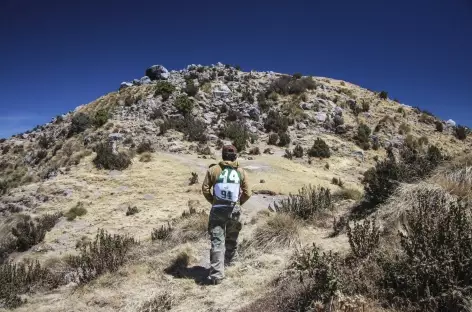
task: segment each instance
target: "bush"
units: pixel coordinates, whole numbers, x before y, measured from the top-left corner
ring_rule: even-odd
[[[279,138],[278,134],[274,133],[271,133],[269,136],[268,144],[271,145],[276,145],[279,139]]]
[[[189,96],[193,97],[198,93],[199,89],[196,85],[195,85],[193,80],[187,80],[186,82],[186,86],[183,91]]]
[[[103,230],[99,230],[94,241],[85,243],[81,246],[79,255],[69,257],[67,261],[80,283],[86,283],[103,274],[109,272],[115,272],[120,266],[124,264],[128,257],[129,252],[133,246],[138,244],[134,239],[126,236],[118,235],[111,235]]]
[[[192,175],[189,179],[189,185],[193,185],[199,183],[199,178],[197,173],[196,172],[192,172],[191,175]]]
[[[72,118],[71,125],[69,131],[69,136],[83,132],[90,127],[92,123],[89,116],[84,113],[80,112],[75,114]]]
[[[7,263],[0,265],[0,279],[3,283],[0,283],[0,306],[10,309],[17,308],[25,302],[19,295],[25,293],[38,286],[46,284],[49,276],[49,272],[41,267],[39,261],[28,261],[30,262],[11,263]]]
[[[159,228],[152,231],[151,236],[152,241],[169,239],[168,238],[171,236],[173,229],[169,222],[167,225],[163,225]]]
[[[368,112],[370,109],[370,104],[368,103],[369,102],[363,101],[362,106],[362,111],[364,112]]]
[[[135,215],[135,214],[139,213],[139,209],[135,206],[128,206],[127,213],[126,211],[126,216],[128,216]]]
[[[455,126],[455,130],[454,128],[456,138],[460,140],[465,140],[467,137],[467,130],[464,126],[460,126],[460,125],[456,127]]]
[[[425,136],[423,136],[418,139],[418,143],[420,146],[427,145],[429,141],[427,137]]]
[[[261,110],[262,111],[266,111],[268,110],[270,106],[266,99],[265,95],[263,93],[259,93],[257,96],[257,100],[259,107]]]
[[[342,188],[344,185],[344,183],[341,178],[339,178],[333,177],[332,180],[332,184],[336,185]]]
[[[123,170],[127,168],[131,165],[131,160],[128,154],[124,152],[118,152],[117,154],[113,154],[112,147],[104,143],[100,143],[95,149],[97,155],[93,161],[94,165],[99,169],[114,170]]]
[[[151,152],[150,153],[154,152],[154,150],[150,141],[142,141],[138,146],[136,151],[139,155],[140,154],[147,152]]]
[[[207,127],[204,121],[196,119],[192,115],[188,115],[182,120],[165,120],[163,124],[160,127],[160,135],[164,134],[170,129],[174,129],[183,133],[188,141],[192,142],[207,143],[207,135],[206,137]]]
[[[334,207],[330,190],[322,187],[314,188],[310,185],[299,190],[298,195],[289,194],[288,198],[282,200],[278,203],[274,203],[274,211],[286,213],[305,220],[313,218],[325,212],[333,210]]]
[[[175,90],[175,87],[170,83],[166,81],[158,81],[155,88],[155,96],[161,95],[163,100],[166,101]]]
[[[106,124],[109,118],[109,114],[108,110],[104,109],[100,109],[94,114],[93,118],[93,122],[94,126],[99,127],[100,127]]]
[[[360,223],[355,223],[352,229],[348,224],[347,229],[347,234],[352,253],[359,258],[364,258],[371,254],[375,249],[379,247],[380,241],[380,234],[379,227],[375,223],[375,221],[364,220],[362,224]]]
[[[287,150],[286,148],[285,153],[283,157],[288,159],[291,160],[293,159],[293,155],[291,151],[288,149]]]
[[[54,143],[54,139],[45,135],[41,135],[38,141],[38,144],[41,148],[46,149],[50,148]]]
[[[70,209],[65,215],[68,221],[72,221],[75,220],[76,217],[85,215],[87,212],[87,210],[82,202],[78,202],[77,205]]]
[[[350,188],[343,188],[334,194],[333,193],[333,197],[345,200],[353,200],[358,201],[363,198],[362,197],[363,195],[359,190]]]
[[[226,119],[228,121],[235,121],[243,119],[243,117],[241,113],[233,110],[229,110],[228,115]]]
[[[360,124],[358,128],[358,132],[355,138],[358,145],[364,149],[364,150],[368,150],[370,147],[370,138],[371,130],[368,126],[364,124]]]
[[[416,306],[418,311],[462,311],[464,299],[472,295],[470,274],[472,265],[472,223],[468,207],[456,202],[448,204],[445,195],[433,195],[434,199],[431,198],[431,194],[420,194],[417,199],[412,209],[407,212],[403,226],[403,232],[399,232],[402,252],[400,256],[385,265],[385,275],[383,281],[383,286],[386,290],[388,300],[395,300],[399,306]]]
[[[388,97],[388,92],[384,91],[382,91],[379,93],[379,97],[382,99],[387,99]]]
[[[274,132],[286,132],[288,128],[289,122],[289,120],[285,117],[278,113],[278,112],[271,110],[269,112],[264,124],[264,128],[265,128],[267,132],[273,131]]]
[[[304,154],[304,151],[302,146],[301,145],[297,145],[294,149],[293,152],[293,156],[297,157],[298,158],[302,158]]]
[[[291,141],[289,134],[285,132],[283,132],[279,134],[279,140],[278,145],[282,147],[289,145]]]
[[[312,77],[306,77],[298,79],[296,77],[282,76],[272,82],[268,89],[267,94],[274,92],[282,95],[295,94],[301,94],[307,90],[312,90],[316,88],[316,83]]]
[[[443,132],[444,128],[443,123],[440,121],[436,121],[435,123],[436,131],[439,132]]]
[[[5,192],[7,192],[9,188],[8,183],[6,180],[0,180],[0,195],[3,195],[7,193]]]
[[[329,158],[331,155],[330,149],[329,147],[323,139],[317,138],[314,143],[312,147],[308,151],[308,155],[312,157],[325,158]]]
[[[295,79],[298,79],[302,78],[302,74],[300,73],[297,73],[293,74],[293,78]]]
[[[186,95],[181,95],[177,97],[174,103],[174,105],[182,114],[187,115],[192,111],[193,107],[193,100],[191,99]]]
[[[400,135],[404,135],[410,133],[411,131],[411,130],[410,126],[406,123],[402,123],[399,127],[399,133]]]
[[[34,220],[29,216],[22,216],[22,218],[11,230],[12,235],[15,236],[14,249],[21,252],[26,251],[33,246],[43,241],[46,234],[49,231],[54,227],[58,220],[61,216],[61,214],[54,214],[50,215],[45,215]]]
[[[227,125],[222,134],[223,136],[232,140],[234,145],[239,152],[245,150],[248,143],[248,141],[254,141],[255,139],[254,135],[251,135],[249,131],[245,126],[240,123],[236,122],[232,122]]]

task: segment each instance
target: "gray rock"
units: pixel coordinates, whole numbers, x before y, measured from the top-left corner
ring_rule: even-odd
[[[110,140],[113,140],[118,141],[123,139],[123,134],[121,133],[110,133],[112,134],[108,134],[110,135],[108,136]]]
[[[303,123],[301,122],[297,124],[298,131],[299,130],[304,130],[308,127]]]
[[[120,90],[133,86],[133,84],[129,82],[122,82],[119,89]]]
[[[323,112],[317,112],[315,117],[317,121],[321,122],[325,122],[327,118],[327,114]]]
[[[355,151],[351,154],[353,154],[353,156],[358,157],[362,159],[363,162],[364,160],[364,152],[362,151]]]
[[[139,80],[139,82],[142,86],[143,85],[151,84],[152,83],[151,79],[147,76],[145,76],[143,77]]]
[[[213,95],[217,98],[228,98],[231,94],[232,93],[228,86],[224,84],[217,84],[213,89]]]
[[[146,70],[146,76],[150,78],[150,80],[165,80],[169,78],[169,72],[164,66],[160,65],[153,65]]]
[[[338,134],[343,134],[347,133],[347,130],[345,125],[338,125],[336,128],[335,133]]]
[[[302,108],[304,110],[311,110],[313,108],[313,104],[309,103],[302,103],[300,104],[300,108]]]
[[[334,110],[335,114],[341,116],[342,116],[343,112],[343,109],[341,107],[337,106],[334,108]]]
[[[258,108],[254,107],[249,110],[249,117],[254,120],[257,121],[260,119],[260,110]]]

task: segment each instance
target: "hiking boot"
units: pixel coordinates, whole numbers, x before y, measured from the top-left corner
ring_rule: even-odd
[[[200,284],[203,285],[218,285],[222,283],[223,279],[213,279],[209,277],[206,277],[208,278],[203,279]]]

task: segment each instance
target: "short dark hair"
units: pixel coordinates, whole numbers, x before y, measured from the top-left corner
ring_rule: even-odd
[[[237,157],[237,148],[232,145],[227,145],[223,147],[222,152],[222,157],[224,161],[235,161]]]

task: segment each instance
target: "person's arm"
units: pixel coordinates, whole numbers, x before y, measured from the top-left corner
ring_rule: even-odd
[[[213,186],[210,170],[208,170],[206,176],[202,185],[202,191],[203,195],[208,202],[212,204],[213,202],[213,196],[211,192],[212,184]]]
[[[242,194],[241,192],[240,203],[242,205],[248,201],[251,196],[251,192],[247,175],[245,171],[243,170],[241,170],[242,175],[241,188]]]

